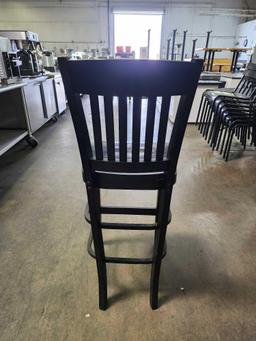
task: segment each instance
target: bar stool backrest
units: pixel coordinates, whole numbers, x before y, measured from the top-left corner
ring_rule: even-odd
[[[108,172],[154,172],[162,170],[167,164],[172,172],[176,172],[176,166],[187,122],[202,68],[202,60],[195,60],[188,62],[155,61],[143,60],[105,60],[71,61],[65,58],[59,58],[58,60],[74,125],[86,178],[90,177],[91,169]],[[167,142],[168,148],[165,148],[171,96],[181,96],[171,136]],[[84,110],[81,100],[81,94],[89,95],[91,116],[93,131],[93,141],[90,136]],[[132,112],[131,152],[128,151],[127,117],[129,98],[131,98]],[[156,109],[159,97],[161,98],[159,112],[159,124],[156,142],[156,152],[153,159],[153,137]],[[145,126],[145,137],[141,136],[141,109],[142,98],[147,98],[147,112]],[[105,119],[106,149],[104,145],[100,112],[99,96],[103,96],[103,103]],[[116,144],[115,137],[113,100],[118,97],[118,143]]]

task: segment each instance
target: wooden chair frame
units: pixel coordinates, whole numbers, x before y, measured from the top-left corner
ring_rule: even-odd
[[[166,253],[165,239],[167,226],[170,221],[170,204],[173,185],[176,179],[176,167],[190,111],[203,63],[201,59],[190,62],[181,62],[138,60],[114,60],[70,61],[64,57],[58,60],[77,138],[83,169],[83,176],[87,191],[88,199],[88,208],[85,215],[86,219],[91,225],[91,233],[88,243],[88,253],[96,259],[99,287],[99,307],[104,311],[107,307],[107,286],[106,263],[152,264],[150,287],[150,302],[152,309],[156,309],[158,305],[158,298],[159,278],[162,259]],[[102,229],[150,230],[154,231],[154,246],[152,258],[131,258],[109,257],[105,256]],[[105,207],[101,205],[100,192],[102,188],[109,189],[158,190],[157,203],[156,208]],[[101,215],[105,213],[111,214],[150,215],[155,217],[155,224],[131,224],[103,223]],[[171,136],[166,149],[166,137],[171,96],[181,96]],[[91,141],[81,99],[81,94],[89,95],[91,108],[94,139],[94,145]],[[141,138],[140,134],[141,120],[141,98],[148,98],[145,141],[141,157]],[[132,122],[132,147],[129,155],[127,140],[127,98],[133,98]],[[156,113],[156,101],[158,96],[162,97],[159,121],[159,126],[154,160],[152,155],[153,145],[154,121]],[[113,96],[118,97],[119,126],[118,147],[116,153],[116,144],[114,134],[113,107]],[[104,96],[104,105],[106,136],[106,149],[102,137],[98,96]],[[94,251],[91,245],[93,241]]]

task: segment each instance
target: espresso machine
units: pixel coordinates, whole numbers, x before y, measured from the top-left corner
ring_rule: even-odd
[[[11,51],[16,54],[21,63],[19,70],[21,77],[26,77],[31,76],[29,77],[37,76],[43,72],[43,65],[42,61],[43,53],[42,47],[37,34],[33,32],[27,31],[0,30],[0,36],[5,37],[9,39],[11,44]],[[15,76],[19,76],[16,73]]]
[[[51,51],[45,51],[47,50],[43,51],[43,55],[42,60],[43,68],[48,71],[52,72],[56,72],[57,71],[56,64],[56,59],[53,52]]]
[[[8,38],[0,36],[0,83],[8,84],[16,82],[18,77],[20,77],[20,68],[22,63],[17,55],[17,53],[11,51],[11,46],[10,41]]]

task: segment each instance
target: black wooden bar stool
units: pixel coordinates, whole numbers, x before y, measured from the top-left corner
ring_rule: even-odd
[[[187,122],[202,67],[202,60],[188,62],[113,60],[71,61],[64,58],[59,58],[59,65],[63,79],[78,143],[83,169],[83,176],[87,191],[88,199],[88,209],[85,215],[87,220],[91,225],[91,233],[88,243],[88,251],[96,260],[98,273],[99,291],[99,308],[105,310],[107,306],[107,286],[106,263],[152,264],[150,287],[150,302],[152,309],[156,309],[158,305],[158,292],[161,261],[166,252],[165,247],[166,228],[170,220],[170,205],[172,190],[176,177],[176,167]],[[153,230],[155,234],[154,239],[154,246],[152,258],[122,258],[105,256],[102,229],[147,230]],[[156,208],[108,207],[101,205],[100,194],[100,189],[158,190]],[[153,224],[102,223],[102,214],[143,215],[150,215],[156,218]],[[174,125],[170,127],[168,120],[171,96],[181,96]],[[147,104],[145,124],[145,137],[141,135],[142,117],[142,98],[147,100]],[[81,94],[88,94],[90,102],[90,112],[85,112],[81,100]],[[132,123],[131,135],[128,130],[128,103],[131,107]],[[114,105],[118,99],[118,133],[117,135]],[[88,117],[91,111],[92,135],[88,128]],[[101,108],[99,97],[103,96],[103,108]],[[103,140],[103,127],[106,134],[106,144]],[[131,149],[127,140],[131,136]],[[105,128],[101,122],[104,115]],[[91,246],[92,241],[94,245],[94,251]],[[171,135],[168,129],[172,129]]]

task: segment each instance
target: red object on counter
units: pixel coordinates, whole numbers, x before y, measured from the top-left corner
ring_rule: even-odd
[[[116,49],[117,53],[123,53],[124,51],[124,50],[123,46],[116,46]]]

